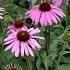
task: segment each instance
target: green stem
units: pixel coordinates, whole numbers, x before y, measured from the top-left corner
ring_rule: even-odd
[[[46,42],[46,55],[48,55],[50,51],[50,27],[49,25],[47,30],[47,27],[45,27],[44,34]]]
[[[32,70],[32,65],[31,61],[29,57],[27,57],[26,61],[27,59],[27,65],[28,67],[27,66],[28,70]]]

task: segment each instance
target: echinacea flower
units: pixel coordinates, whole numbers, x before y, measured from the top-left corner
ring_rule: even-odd
[[[12,31],[12,33],[8,37],[4,39],[4,41],[5,42],[4,45],[10,45],[5,48],[5,51],[6,51],[8,50],[11,49],[12,53],[15,53],[15,55],[17,57],[19,56],[19,54],[21,54],[21,56],[24,56],[25,54],[27,56],[31,55],[31,56],[34,56],[34,54],[33,54],[32,49],[40,49],[41,47],[38,42],[35,40],[35,38],[38,38],[38,39],[44,39],[43,37],[40,37],[40,36],[34,36],[34,34],[39,33],[40,31],[39,28],[34,29],[34,28],[31,28],[27,30],[23,28],[20,31]],[[31,49],[31,48],[33,48]]]
[[[4,8],[1,8],[0,6],[0,18],[2,21],[3,17]]]
[[[9,32],[12,30],[16,30],[14,31],[19,30],[23,27],[27,29],[27,28],[24,23],[24,22],[20,20],[15,20],[17,21],[14,21],[13,25],[9,26],[7,27],[9,28],[7,28]]]
[[[60,21],[60,17],[64,18],[62,17],[65,16],[65,15],[61,9],[49,3],[45,2],[41,3],[41,4],[34,7],[30,10],[26,12],[26,15],[32,19],[33,21],[33,23],[34,21],[36,26],[40,21],[41,26],[53,25],[51,24],[56,23],[59,21]]]
[[[11,64],[9,65],[8,65],[5,67],[3,68],[6,70],[22,70],[22,67],[18,64],[13,64],[15,65]]]

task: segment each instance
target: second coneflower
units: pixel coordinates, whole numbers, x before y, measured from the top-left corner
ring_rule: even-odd
[[[23,26],[25,29],[29,29],[25,26],[25,23],[24,22],[20,20],[15,20],[17,21],[14,21],[12,25],[8,26],[8,28],[7,28],[10,33],[12,29],[13,30],[16,31],[21,29]]]
[[[34,7],[30,10],[26,12],[26,15],[32,19],[33,21],[34,23],[35,21],[35,25],[39,24],[37,23],[40,22],[41,26],[53,25],[51,24],[56,23],[59,21],[60,21],[60,17],[64,18],[62,17],[65,16],[63,12],[60,8],[58,8],[55,6],[49,3],[45,2],[41,3],[41,4]]]
[[[39,36],[35,36],[33,35],[40,32],[39,28],[36,29],[32,28],[31,28],[27,30],[23,28],[19,31],[12,31],[12,32],[8,37],[4,39],[4,43],[5,41],[4,45],[10,45],[6,47],[5,50],[6,51],[10,49],[11,49],[12,53],[15,53],[16,58],[17,57],[21,54],[21,56],[25,56],[23,55],[30,56],[28,55],[34,56],[34,55],[31,49],[33,48],[34,49],[40,49],[41,47],[35,39],[36,38],[40,39],[44,39],[44,38]]]

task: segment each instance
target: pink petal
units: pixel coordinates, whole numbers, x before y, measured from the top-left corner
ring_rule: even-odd
[[[15,41],[14,47],[13,45],[11,52],[12,51],[13,54],[17,49],[17,47],[21,46],[20,45],[19,41]]]
[[[35,45],[37,49],[41,48],[41,47],[36,40],[32,39],[30,39],[33,45]]]
[[[1,12],[0,15],[3,15]]]
[[[21,56],[24,56],[24,44],[25,43],[21,42]]]
[[[46,12],[46,18],[50,26],[51,24],[52,26],[53,21],[52,23],[51,16],[50,17],[49,12]]]
[[[44,39],[44,37],[36,36],[29,36],[32,38]]]
[[[11,29],[7,32],[10,33],[10,32],[15,34],[14,35],[17,33],[15,32],[14,28]]]
[[[24,51],[27,56],[29,56],[29,53],[25,43],[24,44]]]
[[[60,20],[60,19],[55,13],[51,12],[55,17],[59,22]]]
[[[27,32],[30,32],[35,29],[33,28],[31,28],[27,30],[29,31]]]
[[[44,20],[46,17],[45,18],[45,13],[42,12],[40,20],[41,26],[44,26]]]
[[[20,52],[19,46],[17,46],[17,48],[15,52],[15,56],[18,57],[19,56],[19,52]]]
[[[33,30],[30,32],[30,35],[32,35],[40,32],[39,28],[37,28]]]
[[[51,9],[51,13],[52,12],[60,16],[61,17],[65,16],[64,13],[59,10],[55,9]]]
[[[28,29],[24,24],[23,28],[24,26],[24,29],[28,30]]]
[[[34,55],[31,49],[26,42],[26,45],[31,56],[35,56]]]
[[[54,15],[50,12],[49,15],[50,13],[51,18],[54,23],[57,23],[57,20]]]
[[[39,12],[39,10],[37,10],[35,11],[31,13],[30,12],[29,18],[30,16],[33,21],[35,21],[36,17],[36,16]]]
[[[5,48],[5,52],[6,51],[12,48],[15,43],[14,41],[13,43],[12,43],[8,46]]]
[[[65,16],[65,15],[61,9],[56,6],[52,5],[51,4],[52,10],[51,8],[52,12],[54,10],[60,11],[63,16]]]
[[[13,42],[14,42],[15,39],[11,39],[13,40],[10,40],[5,43],[4,44],[4,45],[9,44]]]
[[[41,15],[41,11],[38,10],[37,15],[34,16],[36,16],[35,19],[35,25],[37,25],[40,20],[39,20]]]
[[[13,25],[12,25],[7,28],[8,29],[13,29]]]
[[[0,8],[0,12],[6,11]]]
[[[3,19],[2,15],[1,17],[0,15],[0,19]]]
[[[15,38],[15,35],[11,35],[13,34],[9,35],[6,39],[5,37],[4,42],[8,41]]]
[[[44,18],[44,26],[48,26],[48,22],[46,18]],[[46,16],[46,13],[45,14]]]
[[[30,40],[29,39],[28,43],[33,49],[37,49],[36,48]]]
[[[52,9],[60,9],[58,7],[51,4],[50,5]]]

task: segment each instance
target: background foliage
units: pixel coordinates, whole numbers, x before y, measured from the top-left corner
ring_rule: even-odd
[[[27,17],[25,17],[25,12],[27,11],[30,6],[30,4],[29,6],[30,2],[28,2],[25,0],[0,0],[0,7],[4,7],[5,9],[4,16],[4,20],[0,21],[0,70],[4,70],[4,67],[7,65],[12,63],[15,64],[15,63],[21,65],[23,69],[24,70],[70,70],[70,5],[62,4],[62,7],[61,7],[65,13],[67,15],[63,18],[65,19],[61,19],[61,23],[60,21],[57,25],[52,25],[51,28],[51,39],[50,52],[48,56],[46,56],[46,51],[45,42],[40,40],[39,39],[39,43],[42,45],[42,49],[38,52],[39,51],[34,51],[35,55],[35,57],[30,57],[32,56],[26,57],[21,57],[15,58],[13,54],[12,55],[10,51],[5,52],[4,50],[5,46],[3,46],[3,40],[7,35],[6,31],[6,27],[11,24],[12,24],[12,20],[16,20],[20,19],[21,20],[25,20],[23,19]],[[35,0],[35,2],[33,2],[34,5],[39,4],[41,0]],[[40,34],[37,35],[40,35],[44,36],[43,34],[43,30],[41,26],[38,27],[42,30],[41,31]],[[31,25],[33,24],[28,24]],[[46,0],[48,1],[50,0]]]

